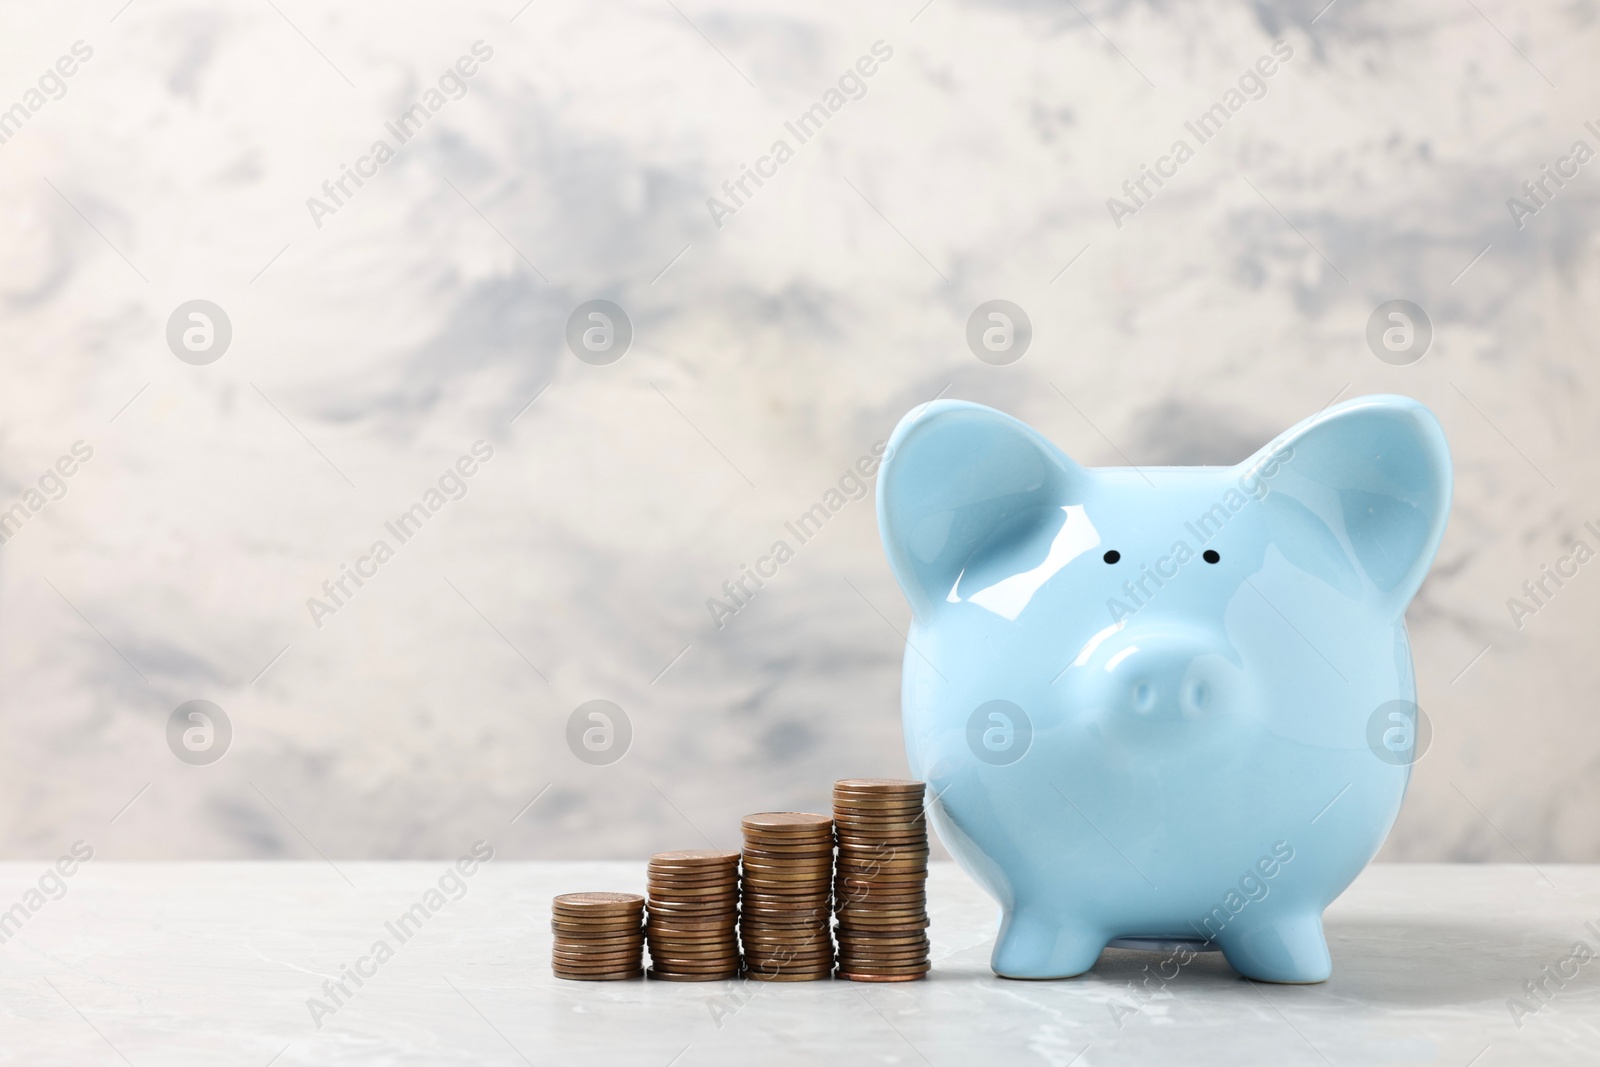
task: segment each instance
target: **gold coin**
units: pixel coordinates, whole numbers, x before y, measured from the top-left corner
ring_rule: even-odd
[[[743,975],[747,980],[771,982],[798,982],[824,980],[831,977],[834,969],[830,966],[812,971],[796,972],[779,971],[770,973],[757,969],[753,970],[747,969]]]
[[[736,879],[721,881],[693,883],[663,882],[651,882],[648,888],[648,896],[650,900],[688,895],[693,896],[715,895],[719,892],[724,893],[733,893],[737,891],[739,883]]]
[[[841,941],[838,950],[839,957],[866,960],[898,961],[927,959],[930,954],[930,945],[911,945],[893,946],[883,949],[864,949],[851,943],[846,939]]]
[[[842,846],[835,857],[838,864],[895,863],[906,863],[919,860],[925,862],[932,852],[924,841],[909,843],[878,843],[860,846],[849,844]]]
[[[582,933],[553,927],[552,932],[554,940],[558,943],[591,944],[626,942],[642,938],[644,931],[642,926],[636,929],[598,933]]]
[[[907,831],[891,834],[848,836],[839,841],[839,855],[849,858],[859,858],[869,853],[876,853],[887,858],[889,853],[906,856],[926,854],[930,851],[929,840],[926,831]]]
[[[826,901],[831,897],[832,885],[831,878],[812,881],[778,882],[745,885],[739,896],[740,901],[767,900],[775,902],[817,900]]]
[[[605,972],[638,968],[643,965],[643,957],[640,952],[627,955],[588,959],[576,959],[565,957],[552,957],[552,966],[574,973],[600,971]]]
[[[831,826],[831,816],[812,813],[794,812],[763,812],[746,815],[741,821],[741,828],[775,832],[796,832],[813,831]]]
[[[575,913],[558,910],[552,911],[552,920],[578,925],[591,925],[621,927],[639,920],[643,911],[636,909],[625,912],[594,914]]]
[[[709,885],[732,884],[738,881],[738,870],[731,867],[726,870],[716,872],[675,874],[652,870],[647,873],[647,886],[680,886],[691,887]]]
[[[757,880],[775,874],[789,874],[801,876],[828,876],[832,870],[834,857],[830,852],[812,856],[786,858],[766,857],[754,858],[743,868],[743,881]]]
[[[737,850],[715,849],[693,849],[663,852],[652,855],[649,862],[653,865],[678,865],[699,866],[732,863],[738,860]]]
[[[831,834],[823,838],[789,841],[778,841],[763,839],[746,839],[744,863],[764,859],[789,860],[830,856],[836,842]]]
[[[570,960],[576,963],[583,960],[607,960],[612,957],[627,957],[637,955],[645,949],[645,942],[641,941],[636,945],[603,945],[594,949],[574,949],[569,945],[556,945],[550,949],[550,955],[561,960]]]
[[[825,924],[831,916],[831,909],[824,904],[797,908],[789,908],[777,906],[749,904],[741,910],[741,922],[746,925],[762,922],[780,922],[792,925],[805,923],[818,924]]]
[[[559,895],[553,898],[553,906],[559,909],[571,910],[589,914],[600,912],[608,912],[625,911],[642,905],[644,897],[634,894],[607,892],[582,892]]]
[[[647,933],[659,931],[666,932],[704,932],[722,929],[731,929],[737,922],[737,912],[731,908],[723,915],[698,918],[663,915],[653,915],[647,922],[645,928]]]
[[[836,821],[843,816],[858,816],[866,818],[900,815],[909,818],[923,814],[926,810],[924,803],[918,798],[892,799],[862,797],[835,793],[833,800],[833,814]]]
[[[731,942],[723,944],[703,946],[685,945],[650,945],[650,957],[657,962],[674,960],[695,961],[735,958],[739,956],[740,950],[737,944]]]
[[[574,921],[557,918],[551,918],[551,929],[559,932],[566,931],[581,936],[587,935],[598,936],[629,933],[641,927],[641,923],[629,917],[624,922],[607,923]]]
[[[841,916],[865,916],[886,918],[893,916],[920,918],[928,916],[925,902],[918,901],[902,902],[879,902],[869,903],[857,901],[842,901],[835,907],[835,914]]]
[[[895,813],[876,813],[869,815],[839,812],[836,822],[836,836],[842,837],[875,836],[886,834],[906,832],[926,832],[928,825],[926,816],[918,810]]]
[[[841,893],[836,896],[835,908],[836,912],[850,908],[917,907],[926,911],[927,903],[926,894],[920,893],[896,894],[857,894]]]
[[[922,793],[926,786],[921,780],[885,778],[848,778],[836,780],[834,790],[856,790],[873,793]]]
[[[723,954],[716,956],[678,956],[652,955],[652,965],[666,970],[681,971],[700,971],[724,969],[739,966],[740,955],[736,952]]]
[[[831,933],[827,928],[820,927],[786,930],[751,930],[741,931],[741,942],[747,946],[776,945],[804,945],[827,946],[832,944]]]
[[[696,929],[654,928],[647,932],[650,942],[677,943],[683,942],[708,943],[732,942],[736,934],[736,926],[731,923],[722,926]]]
[[[606,981],[635,979],[641,977],[643,973],[642,968],[600,973],[584,973],[565,971],[560,968],[554,968],[553,972],[556,977],[567,980],[586,981]]]
[[[650,944],[650,957],[654,960],[717,960],[739,954],[738,948],[730,941],[705,944],[694,944],[694,942],[678,942],[678,944]]]
[[[674,907],[711,906],[718,903],[737,899],[738,893],[737,888],[733,886],[716,887],[717,891],[690,895],[682,895],[676,891],[666,890],[653,894],[648,906],[651,911],[670,909]]]
[[[831,944],[831,928],[821,924],[803,926],[767,926],[759,928],[742,928],[740,932],[741,940],[745,945],[810,943],[815,944]]]

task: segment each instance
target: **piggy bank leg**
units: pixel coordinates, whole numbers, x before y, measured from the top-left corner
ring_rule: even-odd
[[[1258,980],[1285,983],[1315,983],[1327,980],[1331,973],[1331,962],[1319,914],[1298,913],[1273,917],[1254,923],[1243,922],[1218,934],[1217,941],[1229,964],[1244,977]]]
[[[1093,967],[1109,940],[1108,936],[1076,919],[1041,908],[1020,903],[1004,915],[991,963],[992,970],[1002,977],[1018,979],[1048,979],[1074,977]]]

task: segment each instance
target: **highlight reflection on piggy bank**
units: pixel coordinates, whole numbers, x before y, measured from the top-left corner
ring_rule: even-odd
[[[929,783],[934,826],[952,853],[1000,902],[1004,914],[991,965],[1000,976],[1049,979],[1085,972],[1113,939],[1212,941],[1241,975],[1280,982],[1321,982],[1332,972],[1320,915],[1375,855],[1397,815],[1407,782],[1416,721],[1415,682],[1403,615],[1432,562],[1445,526],[1452,486],[1448,446],[1433,414],[1408,398],[1373,395],[1315,414],[1236,467],[1082,468],[1032,428],[982,405],[942,400],[912,411],[893,433],[877,488],[880,531],[893,570],[913,609],[903,680],[903,713],[911,770]],[[1376,723],[1388,750],[1369,741]]]

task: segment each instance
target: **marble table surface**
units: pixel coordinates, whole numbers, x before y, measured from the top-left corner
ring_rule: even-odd
[[[1109,949],[1092,973],[1070,981],[1020,982],[997,979],[987,967],[997,910],[952,864],[935,864],[930,889],[935,968],[926,981],[902,984],[564,983],[549,973],[549,898],[558,891],[642,889],[643,862],[487,863],[460,879],[449,862],[120,864],[90,861],[61,879],[44,862],[0,864],[0,987],[0,1061],[31,1064],[482,1064],[592,1065],[831,1064],[1275,1064],[1279,1065],[1592,1063],[1600,1059],[1600,963],[1572,960],[1577,941],[1600,950],[1600,866],[1372,866],[1326,914],[1335,975],[1322,986],[1287,987],[1242,981],[1216,954],[1202,955],[1162,982],[1157,954]],[[335,1004],[323,990],[383,939],[393,956],[361,965],[370,975]],[[418,903],[435,908],[402,942],[388,926]]]

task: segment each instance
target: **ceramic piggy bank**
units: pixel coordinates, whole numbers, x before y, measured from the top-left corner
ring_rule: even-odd
[[[1417,714],[1413,670],[1403,615],[1431,565],[1447,519],[1452,479],[1446,440],[1433,414],[1412,399],[1379,395],[1349,401],[1307,419],[1235,467],[1082,468],[1035,430],[991,408],[944,400],[913,410],[893,432],[877,487],[880,531],[892,568],[913,610],[903,674],[903,715],[911,770],[929,784],[933,825],[954,856],[1002,905],[992,968],[1006,978],[1062,978],[1089,970],[1108,943],[1204,942],[1246,977],[1281,982],[1321,982],[1332,970],[1320,916],[1377,852],[1397,815],[1407,783]]]

